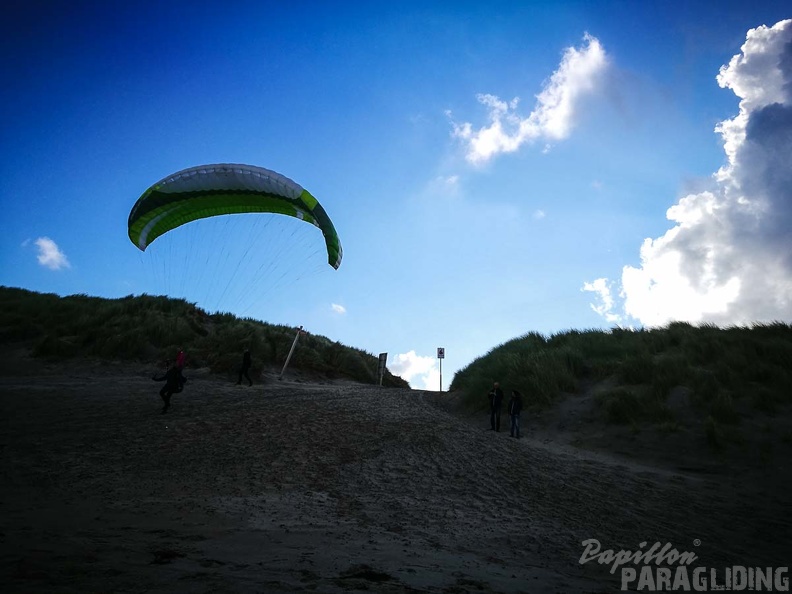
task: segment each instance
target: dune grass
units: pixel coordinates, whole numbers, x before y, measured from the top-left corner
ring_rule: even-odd
[[[488,406],[486,395],[495,380],[508,392],[513,388],[522,391],[530,408],[551,408],[561,395],[596,389],[596,401],[605,422],[633,427],[650,425],[666,433],[678,432],[683,425],[678,404],[670,406],[669,394],[682,392],[689,414],[696,417],[713,449],[740,438],[738,427],[746,414],[776,415],[792,406],[792,326],[782,322],[727,328],[679,323],[652,329],[570,330],[547,336],[534,331],[502,343],[455,374],[449,390],[461,393],[463,402],[470,411]],[[283,365],[297,329],[224,313],[209,314],[185,300],[146,295],[109,299],[78,295],[63,297],[0,286],[0,342],[29,344],[35,356],[59,359],[84,356],[108,359],[156,362],[172,359],[180,346],[188,352],[188,367],[208,367],[218,373],[232,373],[238,367],[244,347],[252,350],[255,373],[265,366]],[[377,359],[374,355],[318,335],[303,335],[290,364],[294,368],[367,383],[376,382]],[[386,371],[384,386],[409,387],[404,380]]]
[[[267,365],[283,365],[298,329],[289,326],[268,324],[251,318],[240,319],[229,313],[210,314],[184,300],[150,295],[129,296],[118,299],[107,299],[82,295],[62,297],[0,286],[0,343],[29,343],[35,356],[47,358],[97,357],[109,360],[124,360],[160,363],[174,358],[179,348],[186,350],[188,367],[208,367],[218,373],[231,373],[238,368],[243,349],[250,348],[254,364],[252,370],[255,374]],[[329,377],[346,378],[365,383],[376,383],[378,360],[373,354],[331,340],[321,335],[307,334],[301,337],[289,367],[323,374]],[[386,371],[383,386],[410,387],[404,380]]]
[[[679,420],[666,401],[673,390],[684,390],[693,413],[702,421],[709,444],[720,448],[727,436],[735,433],[728,428],[738,425],[746,411],[772,415],[792,403],[792,325],[778,322],[741,327],[694,326],[687,323],[674,323],[654,329],[571,330],[549,336],[529,333],[500,345],[459,371],[453,379],[449,389],[463,392],[463,400],[471,410],[486,406],[486,394],[495,380],[506,390],[517,389],[523,393],[530,406],[540,409],[550,407],[563,393],[574,394],[594,386],[606,386],[597,393],[596,400],[606,422],[627,425],[650,424],[670,433],[679,429]]]

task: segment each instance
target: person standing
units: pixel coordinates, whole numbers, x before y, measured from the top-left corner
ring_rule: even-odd
[[[175,363],[177,369],[179,370],[180,377],[186,364],[186,355],[182,347],[180,347],[177,353]]]
[[[522,409],[522,394],[516,390],[512,390],[511,397],[509,404],[508,410],[510,417],[510,436],[519,439],[520,435],[520,413]]]
[[[245,349],[243,356],[242,364],[239,373],[238,378],[237,385],[240,385],[242,380],[243,375],[248,381],[250,386],[252,386],[252,381],[248,373],[251,366],[251,355],[249,349]]]
[[[180,370],[178,371],[183,371],[186,361],[186,355],[183,348],[179,348],[176,357],[176,367]]]
[[[490,414],[491,430],[500,431],[501,406],[503,398],[503,393],[497,380],[493,385],[493,389],[488,394],[490,401]]]

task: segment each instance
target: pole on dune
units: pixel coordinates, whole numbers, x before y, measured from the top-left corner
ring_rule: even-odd
[[[384,374],[385,374],[387,362],[387,353],[380,353],[378,363],[378,371],[379,385],[382,386]]]
[[[284,374],[292,356],[297,344],[300,334],[304,333],[302,325],[297,330],[297,331],[289,352],[282,370],[278,378],[279,380],[282,379],[283,375]]]
[[[440,392],[442,392],[442,362],[444,358],[444,349],[443,347],[439,347],[438,349],[437,347],[437,357],[439,361],[440,388]]]

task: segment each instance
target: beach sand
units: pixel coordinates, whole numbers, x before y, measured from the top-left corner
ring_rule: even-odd
[[[638,551],[640,542],[670,544],[680,552],[694,552],[703,567],[788,565],[792,551],[788,473],[775,468],[688,472],[586,451],[531,434],[529,419],[523,420],[529,434],[518,440],[509,438],[506,414],[501,433],[490,432],[487,415],[457,415],[448,395],[289,376],[246,387],[202,370],[187,370],[188,384],[164,416],[150,366],[82,361],[47,365],[22,355],[3,361],[0,389],[0,589],[4,592],[443,592],[618,592],[620,573],[594,561],[580,564],[584,541],[597,538],[603,549]]]

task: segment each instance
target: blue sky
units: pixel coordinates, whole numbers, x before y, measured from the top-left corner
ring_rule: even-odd
[[[229,310],[275,323],[299,326],[372,353],[389,352],[389,367],[418,387],[438,387],[436,347],[444,347],[443,384],[447,388],[454,372],[501,343],[530,331],[553,333],[572,328],[655,325],[674,319],[725,324],[792,319],[791,184],[792,25],[779,22],[792,16],[786,2],[230,2],[10,2],[0,26],[3,124],[0,128],[0,284],[47,292],[111,297],[168,291],[212,310]],[[284,262],[285,281],[243,273],[221,280],[204,258],[222,258],[220,268],[244,252],[245,232],[197,229],[171,239],[158,253],[141,254],[126,237],[128,211],[147,187],[177,170],[208,163],[246,163],[274,170],[310,189],[333,219],[345,251],[339,271],[312,264],[305,275],[294,260],[322,243],[318,231],[305,224]],[[254,235],[270,249],[293,241],[268,229]],[[239,299],[212,293],[221,284],[239,292]]]

